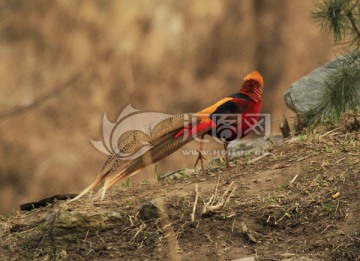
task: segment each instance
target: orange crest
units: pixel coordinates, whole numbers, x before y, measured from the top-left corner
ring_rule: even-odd
[[[259,72],[255,70],[253,71],[249,74],[246,77],[245,75],[244,81],[250,80],[254,80],[260,83],[263,88],[264,83],[263,78]]]

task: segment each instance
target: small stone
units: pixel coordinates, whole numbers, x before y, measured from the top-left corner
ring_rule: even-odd
[[[257,243],[257,241],[255,237],[254,237],[252,233],[254,233],[249,229],[248,228],[244,222],[243,223],[242,221],[241,226],[242,233],[245,239],[252,243]]]
[[[250,257],[239,258],[241,259],[235,259],[231,261],[255,261],[256,260],[255,256],[248,256]]]
[[[159,208],[155,206],[152,202],[145,202],[141,207],[139,211],[139,215],[142,220],[145,221],[154,220],[159,218],[160,216],[160,212]]]

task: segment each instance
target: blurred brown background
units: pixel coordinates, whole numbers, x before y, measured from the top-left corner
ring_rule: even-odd
[[[237,90],[245,74],[256,68],[264,75],[265,83],[264,112],[271,112],[274,120],[291,114],[285,107],[282,96],[288,85],[333,57],[332,42],[310,17],[313,1],[269,0],[153,0],[145,1],[123,0],[99,0],[95,1],[67,0],[13,0],[0,2],[0,114],[25,106],[55,90],[65,88],[64,83],[71,77],[78,77],[74,84],[47,100],[39,106],[14,117],[0,119],[0,214],[18,208],[18,204],[55,194],[79,191],[93,180],[106,157],[90,144],[89,139],[101,139],[102,116],[105,111],[114,121],[125,106],[131,102],[137,108],[142,110],[176,113],[196,111]],[[189,159],[178,153],[158,164],[160,172],[193,165],[196,157]],[[134,80],[134,89],[131,82],[130,63]]]

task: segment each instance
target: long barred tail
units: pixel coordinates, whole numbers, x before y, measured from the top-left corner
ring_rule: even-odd
[[[103,182],[103,187],[96,193],[103,199],[107,190],[115,184],[125,178],[133,176],[143,168],[168,156],[195,138],[204,135],[210,128],[193,129],[192,135],[176,135],[180,132],[184,132],[184,127],[191,130],[193,124],[199,124],[191,121],[193,115],[189,114],[173,116],[147,126],[141,131],[135,131],[120,142],[118,146],[119,154],[114,154],[109,157],[102,170],[98,175],[94,182],[82,191],[78,196],[70,201],[74,201],[80,198],[86,194],[93,191],[97,185]],[[144,144],[150,144],[151,148],[139,156],[131,159],[124,159],[119,155],[122,153],[134,155],[144,147]]]

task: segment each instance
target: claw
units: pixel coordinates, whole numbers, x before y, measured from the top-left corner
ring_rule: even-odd
[[[200,162],[203,174],[203,176],[206,176],[206,173],[204,163],[204,159],[207,160],[202,154],[201,152],[203,148],[203,144],[202,139],[203,141],[204,136],[201,136],[200,145],[200,150],[198,152],[198,156],[194,166],[195,168],[200,160]]]
[[[208,159],[206,158],[202,155],[201,150],[200,152],[199,150],[197,159],[194,166],[195,167],[196,167],[199,161],[206,160]]]
[[[229,169],[233,167],[230,166],[229,159],[228,148],[228,144],[226,141],[224,144],[225,154],[226,164],[226,168],[230,168]]]
[[[197,161],[196,159],[195,166],[194,166],[195,168],[200,160],[200,162],[202,170],[203,176],[207,175],[206,174],[204,163],[204,159],[207,160],[202,154],[201,151],[199,151]]]

